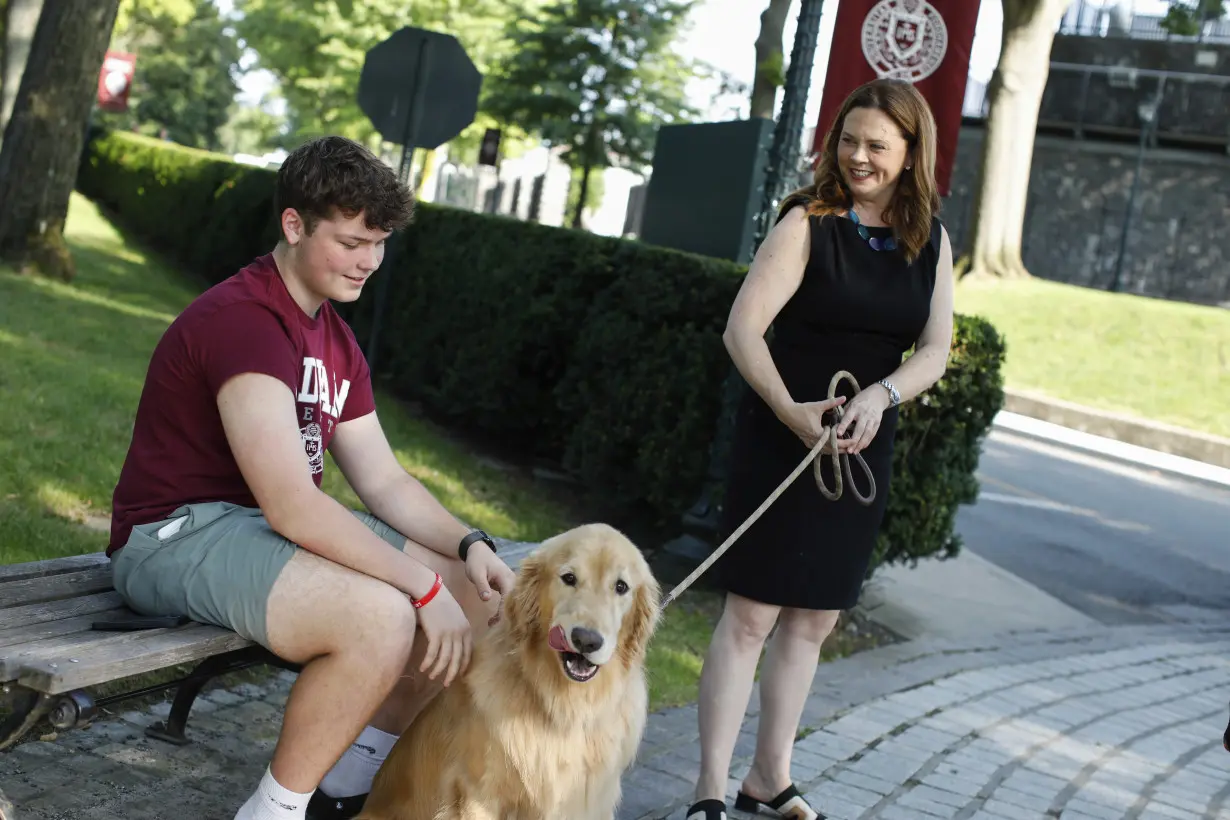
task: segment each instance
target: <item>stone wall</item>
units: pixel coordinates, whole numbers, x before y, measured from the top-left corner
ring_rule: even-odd
[[[1223,154],[1150,148],[1145,159],[1123,260],[1121,290],[1154,297],[1230,307],[1230,158]],[[1120,234],[1136,161],[1136,146],[1038,135],[1035,143],[1023,248],[1024,261],[1034,276],[1106,290],[1111,285],[1119,252]],[[951,195],[945,199],[942,215],[958,255],[967,247],[974,188],[979,178],[983,130],[972,126],[961,129]]]

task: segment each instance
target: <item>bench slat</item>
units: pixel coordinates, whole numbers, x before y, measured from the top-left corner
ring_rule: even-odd
[[[0,655],[5,655],[5,647],[15,647],[19,645],[91,630],[91,625],[94,621],[111,620],[131,614],[126,610],[117,608],[105,612],[23,626],[19,626],[7,629],[0,629]]]
[[[9,647],[0,651],[0,680],[7,681],[17,679],[25,668],[43,663],[62,665],[78,662],[81,655],[105,647],[116,653],[124,653],[129,645],[138,644],[150,638],[152,633],[166,633],[165,629],[127,632],[95,631],[84,631],[65,636],[49,638],[42,641]]]
[[[73,572],[26,579],[0,582],[0,609],[51,601],[108,591],[113,588],[111,570],[108,565]]]
[[[0,629],[6,629],[37,624],[103,612],[125,606],[119,593],[115,590],[52,602],[47,602],[0,609]]]
[[[92,569],[102,566],[109,566],[110,562],[104,552],[93,553],[0,566],[0,584],[5,584],[9,582]]]
[[[57,694],[167,667],[197,661],[221,653],[251,646],[252,642],[230,631],[210,625],[195,624],[171,629],[159,629],[122,634],[137,640],[100,643],[65,657],[76,658],[76,663],[54,661],[43,659],[24,664],[13,678],[22,685],[49,694]]]
[[[87,624],[87,628],[67,635],[51,637],[0,649],[0,681],[12,680],[19,676],[21,670],[29,665],[44,661],[60,664],[72,663],[84,653],[95,651],[102,647],[109,647],[118,652],[126,651],[124,647],[146,641],[152,635],[166,633],[168,629],[137,630],[120,632],[90,630]]]

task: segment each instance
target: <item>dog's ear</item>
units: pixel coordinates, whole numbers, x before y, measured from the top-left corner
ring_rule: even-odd
[[[648,643],[659,623],[661,591],[659,584],[651,572],[645,571],[643,575],[643,581],[637,587],[633,604],[624,621],[619,649],[620,656],[626,666],[631,666],[642,661],[648,648]]]
[[[546,568],[541,556],[530,554],[519,565],[517,582],[510,597],[506,603],[504,617],[507,619],[512,638],[518,644],[531,640],[541,628],[541,604],[542,582],[546,575]]]

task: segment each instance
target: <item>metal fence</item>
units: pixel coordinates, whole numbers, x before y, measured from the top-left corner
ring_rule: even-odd
[[[1089,136],[1137,138],[1144,131],[1151,131],[1151,143],[1163,142],[1177,146],[1230,147],[1230,76],[1145,69],[1128,66],[1106,66],[1053,62],[1039,112],[1039,128],[1066,132],[1078,138]],[[972,119],[986,118],[989,106],[986,84],[971,79],[968,83],[963,110],[966,117]]]
[[[1062,19],[1058,31],[1062,34],[1101,37],[1115,36],[1149,40],[1168,40],[1180,42],[1198,42],[1230,44],[1230,19],[1223,18],[1205,23],[1197,36],[1184,36],[1171,34],[1162,27],[1163,16],[1136,13],[1132,2],[1109,3],[1086,0],[1074,0]]]

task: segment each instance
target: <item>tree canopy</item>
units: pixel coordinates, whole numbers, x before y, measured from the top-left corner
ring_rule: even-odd
[[[651,164],[658,126],[691,119],[696,114],[686,102],[685,83],[697,69],[674,50],[675,41],[693,4],[692,0],[572,0],[547,4],[537,14],[513,21],[509,29],[513,48],[485,86],[483,108],[500,120],[537,134],[549,145],[562,148],[561,160],[582,171],[577,203],[588,200],[588,178],[592,169],[618,164],[639,171]],[[580,207],[574,209],[573,226],[580,227]]]

